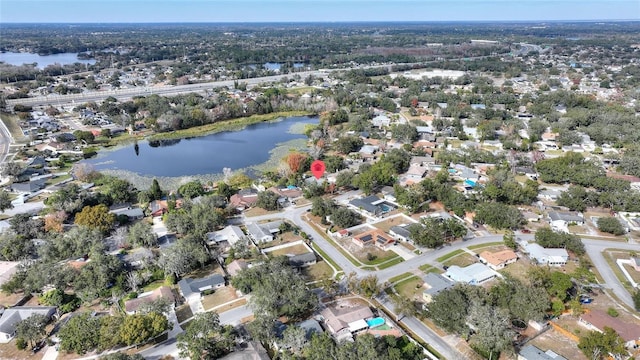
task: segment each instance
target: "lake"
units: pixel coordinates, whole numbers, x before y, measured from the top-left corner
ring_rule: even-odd
[[[160,177],[173,177],[190,176],[222,173],[223,168],[227,167],[233,170],[241,169],[261,164],[267,162],[270,157],[270,151],[279,144],[296,139],[306,139],[305,134],[291,132],[292,127],[301,124],[318,124],[318,117],[291,117],[280,120],[250,125],[240,131],[226,131],[200,137],[159,142],[139,141],[137,152],[134,144],[121,147],[115,150],[100,151],[97,157],[86,161],[94,166],[95,170],[126,170],[143,176]]]
[[[44,69],[46,66],[56,64],[64,65],[76,63],[89,64],[91,65],[96,63],[96,60],[92,59],[78,59],[77,53],[64,53],[42,56],[37,54],[29,53],[3,52],[5,53],[0,53],[0,61],[13,65],[19,66],[25,64],[37,63],[37,68]]]

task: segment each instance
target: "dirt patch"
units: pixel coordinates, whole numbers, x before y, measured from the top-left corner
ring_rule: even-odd
[[[270,211],[257,207],[254,207],[250,209],[243,212],[246,217],[253,217],[276,213],[280,212],[278,210]]]
[[[551,350],[560,355],[568,359],[577,360],[589,360],[580,350],[575,342],[569,339],[555,330],[552,329],[545,332],[526,344],[534,345],[544,351]]]
[[[297,245],[289,246],[277,250],[266,252],[270,255],[274,257],[284,255],[298,255],[308,253],[309,251],[307,247],[301,244],[295,244]]]
[[[186,304],[176,308],[175,311],[178,323],[181,323],[190,318],[194,315],[193,314],[189,305],[190,304]]]
[[[528,284],[527,272],[528,274],[529,269],[533,266],[528,258],[519,258],[515,263],[507,265],[504,269],[499,270],[500,273],[507,273],[520,280]]]

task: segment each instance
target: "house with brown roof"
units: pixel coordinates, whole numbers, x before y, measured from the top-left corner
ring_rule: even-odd
[[[248,188],[239,191],[238,193],[231,196],[229,202],[231,206],[241,211],[254,206],[257,202],[258,198],[258,191],[252,188]]]
[[[630,348],[640,344],[640,327],[637,323],[625,322],[619,317],[612,317],[603,311],[594,309],[582,315],[579,320],[579,323],[591,330],[603,332],[605,327],[611,328],[625,341],[625,345]]]
[[[508,265],[517,261],[518,257],[514,251],[508,249],[503,251],[494,252],[484,251],[479,255],[479,259],[493,270],[498,270],[502,269]]]
[[[353,235],[352,242],[359,247],[362,248],[369,246],[374,245],[383,250],[386,250],[390,246],[396,243],[395,239],[386,233],[379,229],[373,229],[354,236]]]
[[[126,313],[130,315],[135,314],[143,305],[151,303],[159,299],[166,299],[169,303],[172,310],[175,304],[175,299],[170,287],[165,286],[161,286],[153,291],[141,294],[136,298],[125,301],[124,305]]]
[[[227,273],[231,276],[235,276],[240,271],[248,268],[248,263],[242,259],[238,259],[233,261],[226,266]]]
[[[368,326],[365,320],[375,317],[368,306],[360,305],[355,306],[339,307],[328,307],[322,310],[321,314],[324,323],[329,332],[334,335],[347,332],[349,333],[353,333],[367,329]]]

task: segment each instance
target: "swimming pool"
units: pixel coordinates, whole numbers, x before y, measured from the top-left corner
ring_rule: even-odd
[[[372,328],[386,324],[385,323],[385,319],[380,317],[375,317],[377,318],[374,318],[366,320],[367,325],[371,328]]]
[[[380,204],[380,207],[384,213],[388,212],[393,210],[394,208],[388,205],[384,204]]]

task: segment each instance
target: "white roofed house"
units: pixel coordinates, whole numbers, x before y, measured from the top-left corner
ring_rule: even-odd
[[[446,276],[455,281],[465,283],[472,285],[480,285],[497,277],[500,276],[499,274],[485,265],[480,263],[474,263],[464,268],[454,265],[448,268],[445,274]]]
[[[548,216],[549,222],[552,228],[556,230],[567,230],[569,225],[573,223],[577,225],[584,225],[584,217],[580,213],[576,212],[549,211]]]
[[[188,301],[199,300],[201,297],[202,292],[209,290],[213,290],[221,288],[226,285],[224,276],[218,274],[213,274],[203,278],[196,279],[186,278],[179,281],[178,284],[179,289],[183,297]]]
[[[280,232],[279,228],[283,221],[275,221],[268,223],[261,224],[253,223],[248,223],[246,226],[248,232],[251,238],[258,243],[270,242],[274,240],[274,235]]]
[[[31,316],[36,314],[43,315],[49,320],[56,312],[56,307],[50,306],[17,306],[4,310],[0,319],[0,343],[8,343],[15,336],[16,330],[16,326],[19,322],[28,318]]]
[[[211,246],[215,246],[226,247],[232,246],[245,236],[241,229],[238,226],[230,225],[222,229],[214,232],[207,233],[207,244]]]
[[[530,259],[535,260],[539,264],[543,265],[556,266],[561,266],[566,265],[569,257],[568,253],[565,249],[561,248],[545,248],[536,243],[528,243],[523,246],[525,252],[529,254]]]

